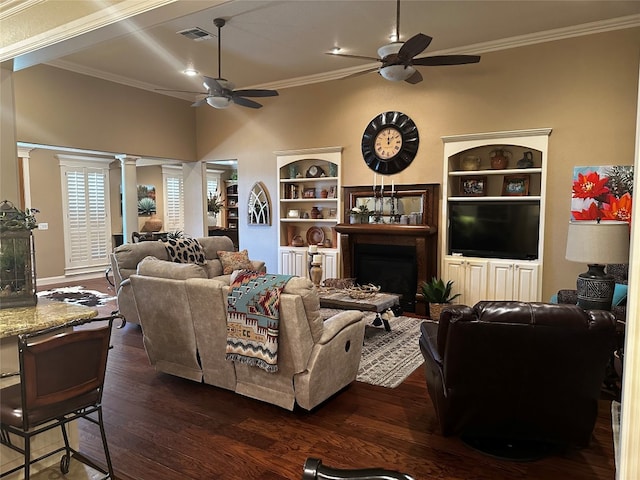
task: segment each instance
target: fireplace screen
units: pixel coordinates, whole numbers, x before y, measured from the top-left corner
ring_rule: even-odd
[[[400,303],[404,311],[415,312],[415,300],[417,288],[417,267],[415,247],[411,246],[405,246],[366,244],[356,244],[354,265],[356,282],[362,286],[369,283],[381,286],[381,291],[391,293],[397,293],[402,295]]]

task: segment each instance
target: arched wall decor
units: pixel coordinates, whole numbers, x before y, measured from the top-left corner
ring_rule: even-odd
[[[248,205],[248,225],[271,225],[271,204],[268,192],[265,185],[261,182],[256,182],[253,186],[250,191]]]

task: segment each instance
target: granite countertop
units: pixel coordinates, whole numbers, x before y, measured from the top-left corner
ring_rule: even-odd
[[[68,304],[63,302],[53,301],[39,300],[36,306],[0,309],[0,339],[20,335],[18,334],[28,333],[55,326],[62,325],[74,320],[94,318],[98,315],[98,311],[93,308]]]

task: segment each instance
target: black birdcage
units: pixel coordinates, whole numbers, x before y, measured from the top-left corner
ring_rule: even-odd
[[[23,212],[16,208],[11,203],[5,200],[0,205],[0,308],[6,308],[26,306],[32,306],[37,305],[34,246],[33,237],[31,229],[34,228],[35,222],[31,211]]]

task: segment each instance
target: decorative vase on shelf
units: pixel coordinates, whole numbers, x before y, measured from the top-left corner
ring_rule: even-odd
[[[517,166],[519,168],[529,168],[533,167],[534,164],[533,159],[533,153],[530,151],[525,151],[523,154],[523,158],[519,160],[518,159]]]
[[[491,164],[491,169],[506,169],[508,166],[509,160],[512,156],[511,152],[505,149],[500,148],[494,150],[490,152]]]
[[[480,157],[473,155],[467,155],[461,159],[460,166],[461,170],[469,171],[478,170],[480,167],[481,160]]]
[[[217,224],[217,214],[213,212],[208,212],[207,215],[208,226],[216,226]]]

